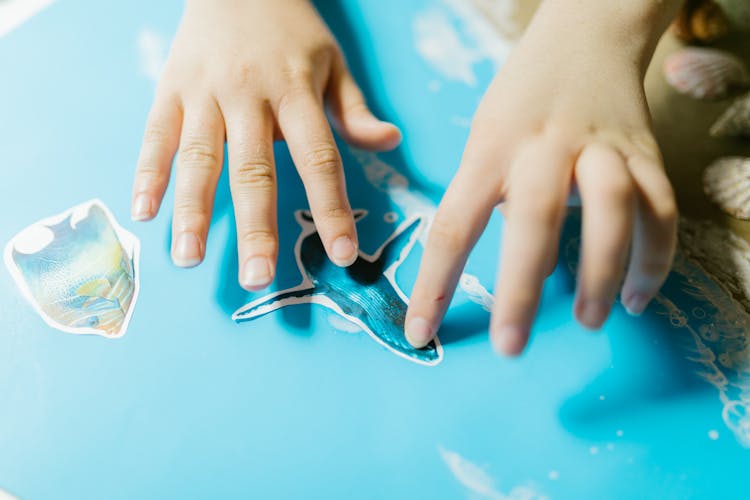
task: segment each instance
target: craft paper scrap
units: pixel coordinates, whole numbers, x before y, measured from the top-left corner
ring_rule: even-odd
[[[399,265],[408,255],[418,236],[422,222],[420,218],[409,219],[399,226],[391,237],[371,256],[360,252],[356,261],[349,268],[341,268],[333,264],[326,255],[325,249],[309,212],[297,210],[296,217],[302,229],[295,247],[295,255],[303,280],[300,285],[262,297],[241,308],[232,317],[237,322],[249,321],[288,305],[314,303],[326,307],[359,327],[377,342],[399,356],[421,364],[434,365],[441,361],[443,350],[437,339],[421,349],[413,348],[406,339],[403,328],[408,299],[396,283],[395,272]],[[366,211],[357,209],[354,213],[356,222],[366,215]]]
[[[91,200],[57,215],[42,220],[24,229],[7,244],[4,254],[5,263],[20,291],[49,326],[62,331],[75,334],[94,334],[112,338],[124,336],[137,299],[139,279],[138,273],[139,241],[135,236],[119,226],[106,206],[100,200]]]
[[[0,37],[6,35],[45,8],[52,4],[56,0],[0,0]]]

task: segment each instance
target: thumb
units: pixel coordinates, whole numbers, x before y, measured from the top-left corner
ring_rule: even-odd
[[[363,94],[345,64],[341,56],[333,65],[331,77],[326,95],[326,101],[333,126],[346,142],[356,147],[374,151],[385,151],[395,149],[401,142],[401,133],[395,125],[382,121],[375,117],[366,104]]]

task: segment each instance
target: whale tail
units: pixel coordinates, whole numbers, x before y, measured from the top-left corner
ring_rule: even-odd
[[[285,290],[275,293],[252,302],[240,308],[232,315],[232,319],[238,323],[248,321],[267,314],[287,305],[306,303],[309,302],[309,297],[315,293],[315,287],[304,286]]]

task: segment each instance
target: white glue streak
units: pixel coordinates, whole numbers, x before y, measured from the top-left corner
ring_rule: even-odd
[[[3,37],[45,8],[51,5],[56,0],[0,0],[0,37]]]
[[[425,228],[420,235],[418,241],[424,246],[437,209],[434,203],[427,197],[420,193],[410,190],[409,181],[393,167],[379,159],[376,154],[351,148],[351,152],[361,166],[369,183],[378,190],[388,195],[396,206],[402,211],[405,218],[420,216],[425,218]],[[493,297],[476,276],[465,273],[459,278],[459,288],[467,294],[469,299],[487,311],[491,311],[494,301]]]
[[[418,14],[413,24],[416,51],[445,78],[462,82],[470,86],[476,86],[477,82],[474,66],[489,61],[497,70],[507,58],[514,45],[514,40],[519,36],[521,29],[514,20],[514,15],[518,7],[518,0],[443,0],[443,6],[430,8]]]
[[[167,50],[167,43],[164,37],[155,31],[149,28],[144,28],[139,33],[137,39],[137,43],[139,55],[140,69],[144,75],[154,82],[158,82],[161,72],[166,60]]]
[[[485,498],[493,500],[543,500],[547,497],[542,496],[532,488],[525,486],[517,486],[507,494],[498,491],[493,479],[484,469],[456,453],[439,446],[437,447],[441,457],[448,467],[458,482],[473,494]]]
[[[327,319],[330,325],[334,330],[347,333],[358,333],[363,331],[359,326],[335,313],[331,313],[327,315]]]
[[[701,366],[699,375],[718,390],[719,398],[723,405],[722,414],[723,420],[741,445],[750,448],[750,401],[747,397],[750,391],[750,316],[748,312],[750,283],[750,245],[726,229],[709,222],[694,222],[682,220],[680,230],[680,244],[682,253],[677,255],[673,268],[673,272],[684,277],[689,284],[685,291],[688,295],[708,302],[713,308],[695,308],[690,311],[684,311],[661,293],[655,300],[665,308],[672,326],[687,331],[689,335],[689,359]],[[697,329],[691,325],[691,317],[701,324]],[[711,276],[714,281],[706,280],[706,275]]]
[[[0,489],[0,500],[19,500],[14,496],[12,495],[7,492]]]

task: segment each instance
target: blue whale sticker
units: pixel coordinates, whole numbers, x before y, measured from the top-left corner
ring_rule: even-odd
[[[296,211],[295,216],[302,230],[295,246],[295,256],[303,279],[301,284],[257,299],[236,311],[232,318],[238,322],[249,321],[289,305],[313,303],[326,307],[358,326],[377,342],[399,356],[420,364],[435,365],[442,361],[443,351],[438,339],[420,349],[413,348],[406,339],[403,328],[408,299],[395,282],[395,272],[412,248],[422,227],[422,219],[417,217],[404,221],[372,256],[360,251],[357,260],[348,268],[340,268],[329,260],[310,213],[306,211]],[[367,212],[358,209],[355,213],[355,221],[363,218]]]

